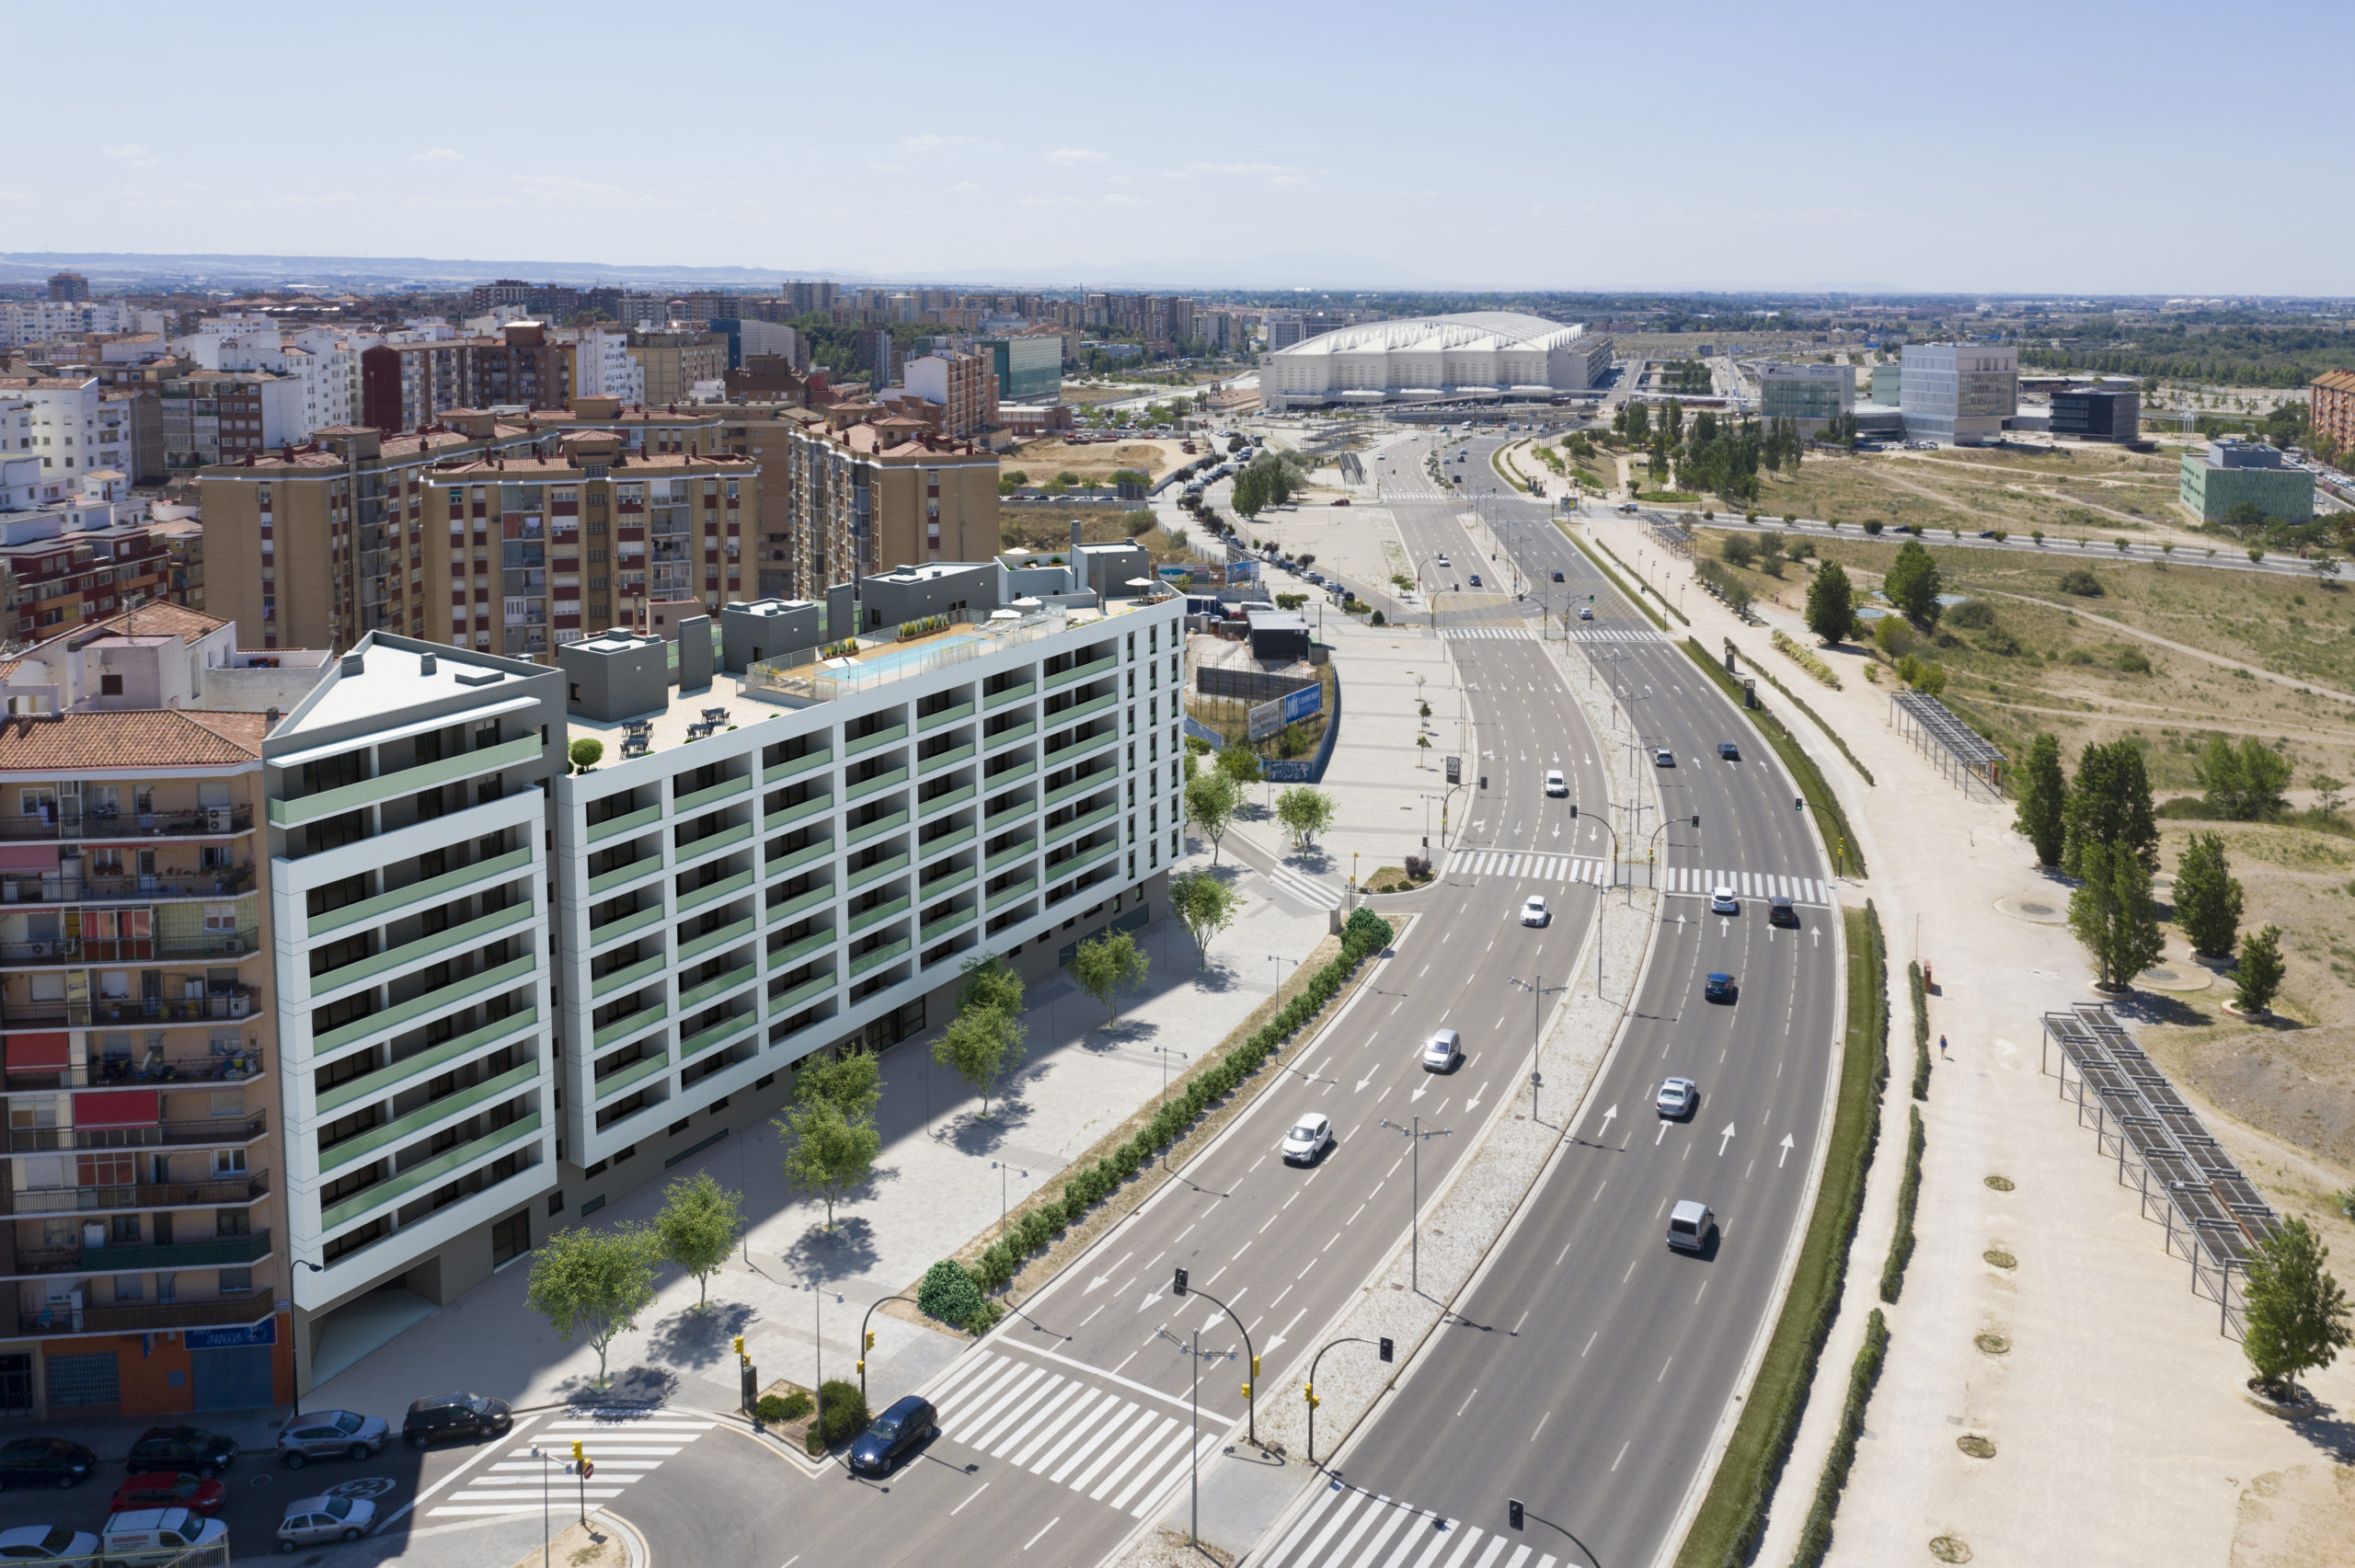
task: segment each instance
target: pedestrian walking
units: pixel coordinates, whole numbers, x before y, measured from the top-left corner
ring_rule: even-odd
[[[1942,1058],[1948,1058],[1948,1053],[1947,1037],[1942,1033],[1939,1042],[1940,1053]]]

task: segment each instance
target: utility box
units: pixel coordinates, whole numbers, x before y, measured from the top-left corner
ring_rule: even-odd
[[[1742,681],[1744,708],[1756,711],[1759,705],[1756,695],[1754,680],[1746,679]]]

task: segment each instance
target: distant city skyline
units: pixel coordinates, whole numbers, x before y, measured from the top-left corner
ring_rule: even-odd
[[[224,27],[203,14],[140,7],[131,59],[154,89],[119,94],[78,128],[70,104],[46,109],[0,188],[0,231],[17,250],[358,257],[562,256],[623,265],[1050,285],[2334,295],[2355,226],[2338,202],[2302,199],[2286,149],[2313,143],[2294,95],[2303,60],[2339,56],[2355,35],[2348,8],[2272,0],[2225,17],[2174,0],[2137,7],[1985,6],[1962,17],[1830,4],[1770,13],[1714,2],[1680,10],[1671,28],[1640,8],[1504,4],[1434,15],[1380,3],[1348,12],[1230,5],[975,30],[970,12],[917,4],[883,40],[852,10],[710,6],[651,77],[621,68],[646,14],[594,0],[505,35],[472,8],[426,3],[390,34],[375,14],[258,4]],[[25,58],[61,59],[86,43],[86,21],[52,10],[13,21]],[[2232,47],[2199,47],[2224,21]],[[226,115],[195,134],[208,102]]]

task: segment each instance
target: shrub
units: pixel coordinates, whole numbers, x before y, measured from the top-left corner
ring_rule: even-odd
[[[2087,568],[2074,568],[2063,573],[2059,579],[2058,586],[2062,592],[2081,597],[2097,598],[2104,596],[2104,589],[2097,577]]]
[[[1968,630],[1983,630],[1991,628],[1995,624],[1995,615],[1991,606],[1980,600],[1968,600],[1947,610],[1944,619],[1947,624]]]
[[[808,1415],[813,1407],[813,1402],[806,1391],[797,1390],[788,1395],[766,1394],[757,1400],[754,1413],[761,1422],[773,1425],[788,1424]]]
[[[870,1419],[865,1397],[856,1383],[839,1379],[831,1379],[822,1384],[820,1392],[821,1419],[813,1430],[822,1436],[825,1448],[833,1448],[849,1441],[865,1429]]]
[[[575,773],[584,773],[594,768],[602,759],[604,750],[603,742],[597,738],[585,737],[572,740],[568,749],[568,759]]]
[[[918,1310],[936,1320],[953,1324],[962,1322],[983,1299],[982,1289],[972,1274],[953,1260],[944,1259],[930,1266],[924,1276],[917,1292]]]
[[[1870,535],[1878,536],[1883,530],[1883,524],[1879,519],[1867,519],[1863,525],[1864,532]]]

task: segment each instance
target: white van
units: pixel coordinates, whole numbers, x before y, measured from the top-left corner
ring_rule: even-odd
[[[130,1510],[111,1515],[100,1533],[99,1560],[109,1568],[132,1568],[135,1565],[172,1563],[178,1568],[201,1568],[204,1565],[224,1565],[230,1561],[226,1525],[220,1520],[205,1518],[186,1508]]]
[[[1667,1238],[1671,1249],[1695,1252],[1704,1251],[1716,1227],[1715,1216],[1706,1205],[1693,1200],[1679,1200],[1671,1209]]]

